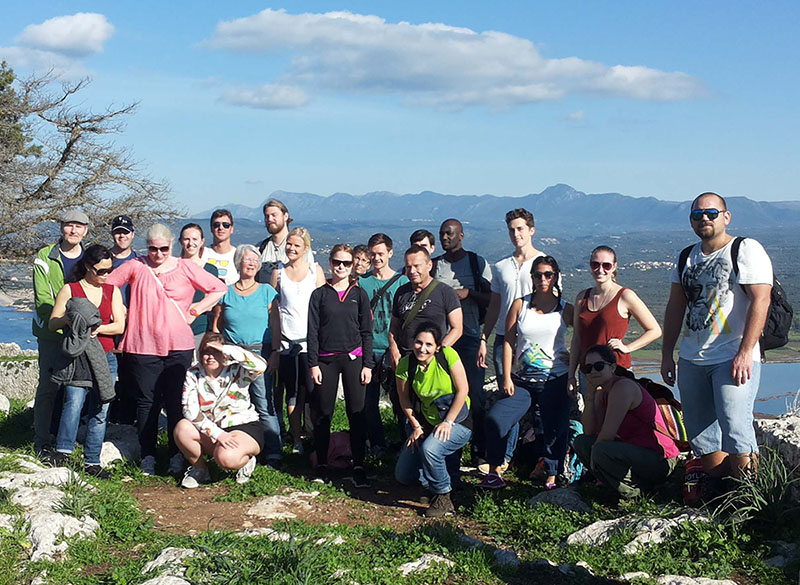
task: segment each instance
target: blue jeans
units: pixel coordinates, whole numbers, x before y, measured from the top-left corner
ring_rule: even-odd
[[[266,372],[251,382],[249,390],[251,402],[258,413],[259,419],[264,429],[264,451],[266,460],[281,460],[281,450],[282,444],[279,419],[275,407],[272,383],[272,376]],[[269,359],[270,351],[261,353],[265,359]]]
[[[527,412],[533,402],[539,406],[543,428],[544,459],[547,475],[558,475],[568,448],[570,398],[567,391],[567,374],[543,382],[524,382],[515,379],[515,391],[513,395],[504,397],[497,401],[486,416],[487,458],[490,465],[502,465],[506,446],[505,438],[511,429]]]
[[[448,456],[459,451],[470,439],[473,431],[462,425],[457,423],[453,425],[449,439],[443,442],[436,438],[432,432],[424,439],[415,451],[404,446],[398,459],[395,470],[395,476],[398,482],[405,485],[415,485],[419,483],[426,489],[435,494],[442,494],[451,492],[451,480],[446,460]]]
[[[753,360],[752,377],[744,384],[738,387],[731,378],[731,361],[708,365],[700,365],[684,359],[679,359],[677,380],[683,409],[684,422],[692,450],[698,455],[705,455],[718,451],[733,454],[757,453],[758,449],[753,424],[753,408],[759,385],[761,364],[758,359]]]
[[[484,383],[485,371],[477,365],[477,356],[480,346],[480,338],[463,336],[454,343],[453,348],[458,354],[464,366],[469,386],[470,408],[474,423],[474,432],[471,451],[474,459],[476,457],[485,458],[485,448],[484,419],[486,407],[486,397],[483,387]]]
[[[503,367],[502,357],[504,341],[504,335],[496,335],[493,344],[493,353],[492,357],[495,370],[498,389],[502,391],[503,376],[504,372]],[[511,428],[506,437],[506,447],[504,460],[510,462],[512,459],[518,442],[519,434],[519,423],[517,422]]]
[[[70,455],[73,451],[80,423],[82,410],[88,395],[88,413],[87,430],[84,448],[84,464],[89,465],[99,465],[102,446],[105,437],[106,421],[109,404],[100,404],[96,393],[93,389],[68,385],[64,386],[64,401],[56,443],[56,451]],[[112,375],[116,376],[116,361],[111,353],[106,354]]]

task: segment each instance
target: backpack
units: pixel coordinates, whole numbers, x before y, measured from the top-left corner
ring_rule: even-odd
[[[778,348],[787,345],[794,314],[793,309],[780,282],[773,274],[773,280],[769,307],[765,324],[759,342],[760,349],[762,354],[767,350]],[[735,237],[732,245],[731,254],[734,274],[739,275],[738,256],[740,244],[746,238],[740,237]],[[682,284],[682,275],[694,244],[682,250],[679,256],[678,265],[678,274]]]
[[[681,404],[675,397],[670,389],[647,378],[638,378],[636,380],[640,386],[646,390],[654,400],[658,409],[661,413],[665,428],[656,423],[656,430],[672,439],[675,443],[680,452],[689,452],[690,448],[687,433],[683,421]]]

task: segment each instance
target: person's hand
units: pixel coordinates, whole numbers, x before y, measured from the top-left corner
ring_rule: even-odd
[[[506,396],[513,396],[515,392],[515,386],[510,376],[503,376],[503,383],[502,390]]]
[[[449,423],[444,421],[437,425],[434,430],[434,435],[439,441],[445,442],[449,440],[452,428],[452,425]]]
[[[90,332],[90,337],[94,338],[97,337],[98,333],[99,326],[96,326],[92,328]]]
[[[418,442],[422,437],[424,433],[423,432],[421,426],[416,427],[418,428],[413,429],[407,440],[405,444],[406,448],[410,448],[412,452],[416,451],[417,445],[418,447]]]
[[[267,371],[269,374],[273,374],[277,371],[279,364],[279,357],[280,355],[278,351],[272,351],[267,361]]]
[[[573,377],[568,378],[567,391],[570,397],[574,398],[577,396],[578,388],[578,384],[576,379],[573,375]]]
[[[488,343],[486,340],[482,340],[479,345],[479,350],[477,356],[477,366],[484,369],[488,369],[488,365],[486,361],[486,358],[488,354]]]
[[[217,341],[212,341],[214,342],[207,342],[204,347],[223,353],[223,344]]]
[[[318,386],[322,384],[322,374],[321,370],[319,366],[312,366],[310,369],[310,373],[313,383]]]
[[[238,447],[238,442],[235,436],[228,432],[223,432],[217,439],[217,443],[224,448],[229,449],[233,449]]]
[[[664,383],[671,387],[674,386],[676,379],[676,366],[674,360],[671,355],[669,356],[662,356],[661,369],[661,375]]]
[[[455,291],[460,301],[464,301],[468,298],[470,289],[466,288],[463,288],[459,289],[455,289]]]
[[[735,384],[738,386],[745,384],[752,376],[752,367],[753,363],[752,354],[748,353],[743,353],[740,351],[735,356],[732,363],[731,376]]]
[[[399,362],[402,356],[399,351],[395,348],[390,348],[390,358],[392,370],[396,370]]]
[[[626,354],[630,353],[630,348],[619,339],[617,338],[612,338],[608,340],[607,345],[611,350],[617,351],[621,353]]]
[[[362,367],[360,378],[362,385],[367,385],[371,382],[372,378],[372,370],[367,367]]]

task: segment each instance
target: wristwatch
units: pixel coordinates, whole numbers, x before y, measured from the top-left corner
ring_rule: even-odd
[[[192,307],[191,309],[190,307],[189,314],[192,316],[197,317],[198,315],[198,313],[194,307]]]

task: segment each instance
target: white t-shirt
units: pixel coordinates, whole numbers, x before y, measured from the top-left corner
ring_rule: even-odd
[[[677,265],[671,272],[671,282],[682,284],[687,297],[687,309],[685,317],[684,334],[679,353],[681,358],[708,365],[732,360],[738,351],[744,331],[746,315],[751,302],[740,285],[761,284],[773,284],[772,262],[761,244],[756,240],[748,238],[741,242],[738,253],[738,276],[734,273],[731,252],[733,240],[718,250],[708,255],[703,254],[699,243],[694,246],[689,254],[681,280],[679,278]],[[753,350],[753,359],[760,359],[760,350],[757,342]]]
[[[520,266],[513,256],[502,259],[492,266],[492,272],[491,291],[500,295],[500,309],[495,330],[496,335],[505,335],[505,322],[508,311],[515,300],[531,293],[533,289],[531,272],[532,262],[542,253],[527,260]]]
[[[216,267],[218,271],[218,277],[225,282],[226,285],[231,285],[235,283],[239,280],[239,275],[238,270],[234,263],[235,248],[232,248],[229,252],[222,254],[215,252],[211,247],[205,247],[203,254],[202,259]]]

